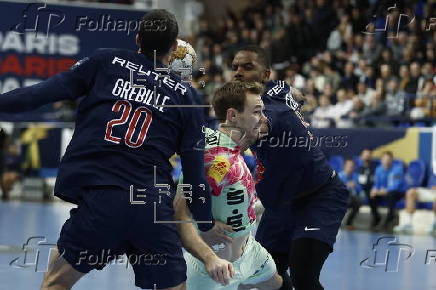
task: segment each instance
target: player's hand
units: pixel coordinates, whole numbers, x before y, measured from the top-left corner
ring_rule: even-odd
[[[205,262],[205,266],[206,270],[211,278],[224,286],[229,284],[230,280],[234,277],[234,271],[232,263],[231,263],[226,260],[220,258],[214,254],[208,257]]]
[[[230,243],[232,242],[232,238],[226,235],[225,232],[233,232],[233,231],[232,227],[219,221],[215,221],[215,224],[213,228],[208,231],[204,232],[201,232],[201,236],[205,242],[209,245],[212,245],[222,243]]]

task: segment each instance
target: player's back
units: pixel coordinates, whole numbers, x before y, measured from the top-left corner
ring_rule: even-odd
[[[72,139],[62,160],[54,194],[75,202],[79,197],[75,192],[81,187],[93,185],[114,185],[128,189],[130,185],[154,184],[154,166],[156,166],[156,183],[172,184],[171,166],[167,159],[176,152],[195,150],[195,146],[202,138],[202,120],[198,108],[182,108],[177,106],[193,104],[189,84],[183,83],[172,73],[170,78],[155,72],[153,61],[143,55],[133,51],[114,49],[104,49],[98,51],[91,57],[80,62],[72,68],[73,76],[86,79],[86,95],[78,107],[76,126]],[[134,84],[143,86],[135,89],[130,82],[132,72]]]

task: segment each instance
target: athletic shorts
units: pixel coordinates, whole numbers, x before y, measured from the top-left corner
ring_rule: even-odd
[[[173,221],[174,212],[171,198],[163,194],[160,200],[155,186],[142,186],[145,191],[140,193],[147,196],[142,198],[134,197],[134,201],[145,201],[145,204],[131,204],[129,188],[125,190],[115,187],[99,187],[87,188],[83,194],[83,199],[78,206],[70,211],[70,217],[63,225],[57,245],[60,253],[71,266],[79,272],[86,273],[94,269],[101,270],[108,264],[123,264],[119,267],[132,266],[135,274],[135,285],[144,289],[154,289],[154,283],[157,289],[172,287],[176,286],[186,280],[186,265],[183,256],[181,241],[174,223],[155,223],[155,221]],[[154,216],[154,203],[156,203],[156,220]]]
[[[349,192],[337,176],[335,176],[325,185],[313,194],[294,201],[290,207],[285,209],[266,209],[259,224],[256,234],[256,240],[260,242],[269,252],[280,253],[289,253],[291,242],[296,239],[303,238],[311,238],[322,241],[332,247],[334,243],[343,218],[348,208]]]
[[[185,253],[185,257],[187,265],[187,290],[213,290],[217,289],[224,290],[237,290],[239,284],[255,284],[266,281],[272,278],[276,272],[276,266],[270,254],[250,235],[243,253],[241,257],[232,263],[235,271],[235,275],[228,285],[224,286],[219,283],[214,281],[208,274],[202,262],[194,257],[190,253]]]
[[[417,196],[418,201],[423,202],[435,202],[436,200],[436,190],[435,190],[428,188],[418,187],[420,188],[416,188]]]

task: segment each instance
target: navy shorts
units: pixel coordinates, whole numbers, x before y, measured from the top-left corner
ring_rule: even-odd
[[[63,225],[57,245],[62,257],[71,264],[73,268],[82,273],[86,273],[94,269],[102,270],[106,264],[112,263],[132,266],[135,274],[135,286],[146,289],[154,289],[154,283],[158,289],[177,286],[186,280],[186,264],[183,256],[181,241],[174,223],[158,223],[154,221],[169,221],[174,220],[174,213],[172,199],[163,194],[160,200],[156,188],[152,186],[143,186],[145,197],[134,197],[134,201],[145,201],[145,204],[131,204],[129,189],[110,187],[97,187],[87,188],[83,194],[83,199],[78,206],[70,211],[70,217]],[[154,202],[156,202],[156,219],[154,215]]]
[[[333,248],[334,243],[343,218],[347,210],[348,204],[349,193],[345,186],[336,175],[325,185],[312,195],[296,200],[286,209],[266,209],[259,224],[256,234],[256,240],[260,242],[269,252],[278,253],[289,253],[291,241],[301,238],[312,238],[324,242]]]

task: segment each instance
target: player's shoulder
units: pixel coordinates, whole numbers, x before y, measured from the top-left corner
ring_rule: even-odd
[[[96,61],[107,62],[112,62],[117,61],[121,63],[126,62],[130,60],[134,60],[138,53],[132,50],[113,48],[99,48],[94,51],[90,57],[96,60]]]
[[[265,91],[264,95],[271,97],[277,96],[281,96],[285,95],[290,92],[290,87],[285,81],[279,80],[270,80],[272,81],[268,81],[265,85]]]

